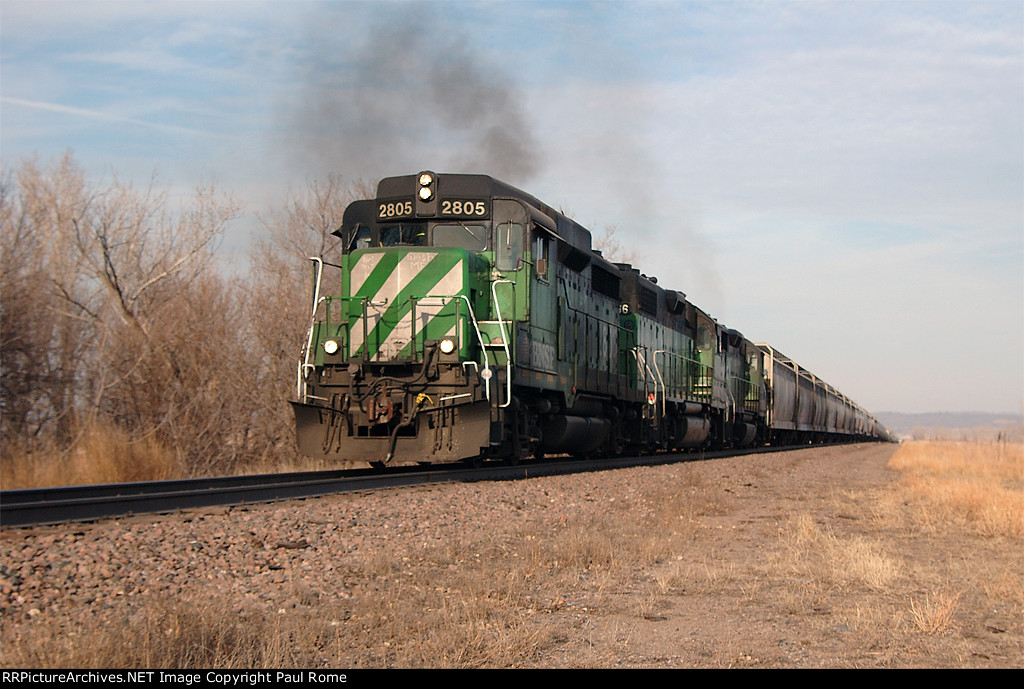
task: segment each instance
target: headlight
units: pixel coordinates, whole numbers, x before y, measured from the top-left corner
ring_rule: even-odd
[[[333,355],[337,352],[339,348],[339,343],[335,340],[331,339],[327,340],[323,343],[323,348],[325,352],[329,355]]]
[[[451,354],[455,349],[455,342],[450,338],[444,338],[439,342],[440,351],[444,354]]]
[[[426,202],[430,201],[434,195],[433,185],[434,183],[434,178],[432,174],[428,172],[424,172],[419,175],[418,180],[419,185],[418,194],[421,201]]]

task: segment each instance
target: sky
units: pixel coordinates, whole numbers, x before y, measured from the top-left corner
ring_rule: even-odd
[[[115,177],[144,184],[154,176],[175,194],[205,183],[236,198],[244,212],[229,228],[221,251],[240,257],[264,229],[257,218],[283,206],[288,195],[331,173],[353,182],[421,171],[488,173],[528,191],[600,235],[610,229],[635,266],[756,342],[768,342],[872,412],[1024,412],[1024,2],[802,2],[782,1],[484,2],[216,1],[193,2],[0,0],[0,161],[7,172],[31,155],[54,161],[69,149],[95,184]]]

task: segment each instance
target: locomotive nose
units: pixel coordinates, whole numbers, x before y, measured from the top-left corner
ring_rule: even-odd
[[[350,338],[349,356],[374,362],[423,361],[429,343],[442,343],[441,354],[450,355],[455,352],[455,344],[466,347],[472,278],[469,269],[471,257],[464,248],[409,248],[399,249],[365,250],[355,259],[350,271],[347,294]]]

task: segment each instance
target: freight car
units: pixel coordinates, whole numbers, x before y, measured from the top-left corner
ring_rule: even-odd
[[[631,265],[609,261],[591,246],[591,232],[532,196],[486,175],[424,173],[381,179],[375,198],[350,203],[336,232],[344,249],[338,265],[315,258],[310,322],[298,363],[295,414],[300,452],[348,464],[440,463],[495,458],[511,461],[547,453],[596,456],[708,447],[737,447],[847,440],[885,439],[885,432],[867,412],[768,345],[755,344],[735,330],[726,328],[676,290],[665,289]],[[324,293],[328,270],[333,274],[333,294]]]

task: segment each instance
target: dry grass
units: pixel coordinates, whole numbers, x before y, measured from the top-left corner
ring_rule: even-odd
[[[928,592],[920,602],[912,597],[910,602],[911,616],[915,628],[926,634],[937,634],[950,630],[953,626],[954,616],[957,610],[961,593],[952,594],[939,592]]]
[[[29,452],[13,447],[4,448],[0,457],[0,485],[4,490],[71,485],[79,485],[161,480],[172,478],[178,474],[175,453],[162,446],[153,436],[134,440],[118,430],[106,428],[92,428],[83,432],[67,450],[48,449]]]
[[[370,570],[358,574],[388,595],[361,598],[353,604],[352,617],[362,622],[362,631],[351,639],[352,649],[372,647],[380,649],[372,664],[435,667],[513,667],[526,663],[542,651],[567,639],[559,614],[574,609],[608,608],[632,572],[656,567],[694,536],[693,511],[698,508],[689,492],[695,482],[687,481],[685,485],[666,487],[637,501],[614,501],[600,520],[565,515],[553,528],[526,524],[485,542],[469,542],[455,537],[451,543],[402,560],[383,554]],[[655,603],[653,594],[644,599],[635,613],[648,616]]]
[[[185,602],[158,599],[131,615],[119,625],[86,625],[68,630],[61,627],[36,626],[31,637],[4,638],[4,665],[9,667],[128,668],[166,668],[170,669],[219,666],[225,668],[265,667],[273,657],[285,664],[290,659],[275,648],[272,620],[256,619],[239,620],[237,613],[219,605],[192,606]]]
[[[782,541],[783,547],[776,562],[781,571],[787,570],[802,583],[807,590],[824,591],[858,586],[877,591],[887,590],[900,574],[902,562],[885,543],[860,536],[839,537],[827,526],[818,525],[809,515],[804,514],[796,518],[791,526],[783,531]]]
[[[6,490],[72,485],[86,485],[187,478],[195,474],[183,465],[176,454],[153,436],[135,439],[116,429],[105,427],[94,427],[83,431],[68,449],[52,447],[27,451],[9,444],[0,448],[0,487]],[[286,458],[280,461],[260,461],[254,464],[234,466],[231,473],[239,474],[258,473],[278,473],[337,469],[336,465],[324,460],[294,456],[283,452]]]
[[[1002,549],[1001,540],[1008,539],[1020,553],[1020,540],[1024,534],[1024,444],[1017,442],[919,442],[904,443],[888,464],[901,473],[900,478],[880,501],[880,511],[894,524],[901,524],[910,533],[922,533],[941,540],[967,538],[962,562],[953,558],[946,566],[961,582],[976,582],[976,587],[966,583],[955,589],[946,582],[910,597],[909,618],[910,629],[929,635],[939,635],[956,631],[965,593],[969,593],[987,602],[986,607],[1012,606],[1018,609],[1024,608],[1024,591],[1019,572],[991,567],[984,557],[972,557],[965,552],[983,547],[985,540],[993,539],[997,550]]]
[[[999,610],[1024,610],[1024,593],[1019,570],[1019,546],[1024,526],[1024,454],[1020,443],[913,442],[902,445],[888,463],[901,474],[897,480],[878,493],[854,496],[837,493],[818,516],[800,513],[781,528],[779,544],[763,569],[762,578],[793,615],[809,610],[827,610],[832,624],[842,624],[865,647],[878,647],[882,656],[894,652],[892,662],[898,662],[899,649],[917,646],[922,635],[936,640],[927,643],[950,654],[961,653],[980,632],[964,627],[965,623]],[[852,515],[853,522],[834,515]]]
[[[934,531],[941,530],[951,523],[965,525],[982,536],[1001,536],[1019,539],[1024,535],[1024,445],[1018,443],[910,442],[903,445],[890,461],[890,466],[902,473],[894,499],[911,502],[914,509],[913,519],[916,526]]]

